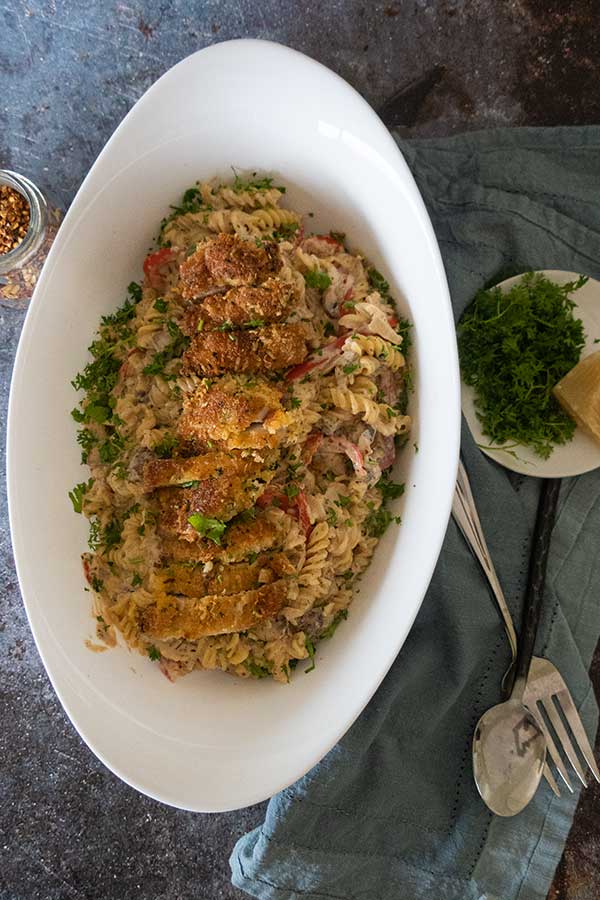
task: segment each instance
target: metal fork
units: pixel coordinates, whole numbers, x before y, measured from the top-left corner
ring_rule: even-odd
[[[561,711],[570,729],[579,753],[599,783],[600,772],[594,758],[593,752],[568,688],[555,666],[547,660],[533,656],[523,702],[536,717],[545,736],[549,755],[566,786],[572,792],[572,787],[562,758],[546,721],[546,716],[560,745],[583,785],[587,786],[585,773],[561,716]],[[483,569],[499,607],[511,648],[512,662],[503,680],[503,685],[509,685],[516,657],[516,635],[512,619],[488,550],[464,465],[460,461],[452,513],[471,550]],[[553,792],[560,797],[560,792],[550,769],[546,763],[544,774]]]

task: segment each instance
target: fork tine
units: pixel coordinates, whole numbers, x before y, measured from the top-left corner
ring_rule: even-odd
[[[547,763],[545,763],[543,773],[551,789],[556,796],[560,798],[560,792],[557,784]]]
[[[583,769],[566,730],[551,697],[539,700],[544,709],[560,743],[566,755],[577,774],[584,787],[587,787],[587,783]]]
[[[600,772],[596,763],[593,752],[582,723],[569,691],[565,688],[555,695],[561,707],[569,725],[582,755],[585,759],[596,780],[600,783]]]
[[[562,779],[570,792],[574,792],[564,765],[551,735],[540,711],[536,709],[536,718],[541,729],[544,734],[546,741],[548,753]]]

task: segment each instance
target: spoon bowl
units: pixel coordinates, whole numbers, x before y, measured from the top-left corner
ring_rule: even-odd
[[[475,729],[473,741],[473,760],[475,781],[479,792],[486,805],[497,815],[507,817],[515,815],[524,809],[535,794],[543,773],[546,757],[546,740],[535,718],[518,699],[510,699],[487,710],[480,719]]]

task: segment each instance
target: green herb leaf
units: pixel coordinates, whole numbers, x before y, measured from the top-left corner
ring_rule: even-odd
[[[68,494],[70,500],[71,500],[75,513],[82,513],[83,499],[86,493],[92,486],[94,482],[94,478],[90,478],[87,482],[83,482],[76,485]]]
[[[269,667],[259,665],[251,661],[246,660],[244,664],[248,672],[255,678],[259,679],[267,677],[271,674]]]
[[[167,312],[168,308],[168,303],[162,298],[157,298],[154,303],[153,306],[156,310],[163,314]]]
[[[161,441],[154,446],[154,451],[159,458],[164,459],[172,458],[173,452],[179,443],[179,439],[175,436],[166,434]]]
[[[328,639],[332,637],[340,623],[348,618],[348,609],[341,609],[335,616],[333,620],[327,628],[322,631],[319,637],[321,639]]]
[[[381,273],[376,268],[372,267],[367,270],[368,281],[370,285],[384,297],[385,297],[389,294],[390,286]]]
[[[315,655],[315,646],[313,642],[309,639],[305,639],[305,646],[312,664],[311,666],[305,669],[305,674],[312,672],[316,668]]]
[[[167,327],[172,339],[165,349],[155,354],[151,362],[144,367],[143,373],[149,375],[163,374],[166,364],[172,360],[180,357],[189,344],[190,340],[189,337],[185,336],[178,326],[173,320],[168,320]]]
[[[142,289],[140,284],[135,282],[131,282],[128,286],[127,290],[130,296],[134,303],[138,303],[142,298]]]
[[[321,291],[325,291],[331,284],[331,278],[325,273],[315,269],[316,270],[310,270],[304,274],[304,277],[306,285],[311,288],[315,288]]]
[[[225,522],[214,518],[206,517],[198,513],[194,513],[188,517],[188,522],[200,535],[209,539],[220,546],[222,537],[227,527]]]
[[[299,223],[295,222],[281,224],[273,233],[273,238],[278,241],[289,240],[293,238],[299,227]]]
[[[161,652],[153,645],[148,646],[148,655],[151,661],[159,661],[161,658]]]
[[[401,520],[399,516],[395,516],[383,506],[377,510],[373,510],[365,520],[365,528],[368,535],[372,537],[379,538],[383,535],[392,522],[400,524]]]
[[[405,483],[396,483],[390,480],[385,476],[383,476],[376,485],[381,493],[383,501],[396,499],[404,494],[405,488]]]

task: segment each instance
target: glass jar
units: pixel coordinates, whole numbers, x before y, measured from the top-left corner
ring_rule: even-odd
[[[46,200],[37,186],[24,176],[12,171],[0,169],[0,185],[5,185],[19,192],[28,202],[30,213],[30,218],[28,230],[24,238],[19,245],[8,253],[0,253],[0,275],[4,275],[21,268],[39,251],[45,236],[48,220],[48,213]]]

